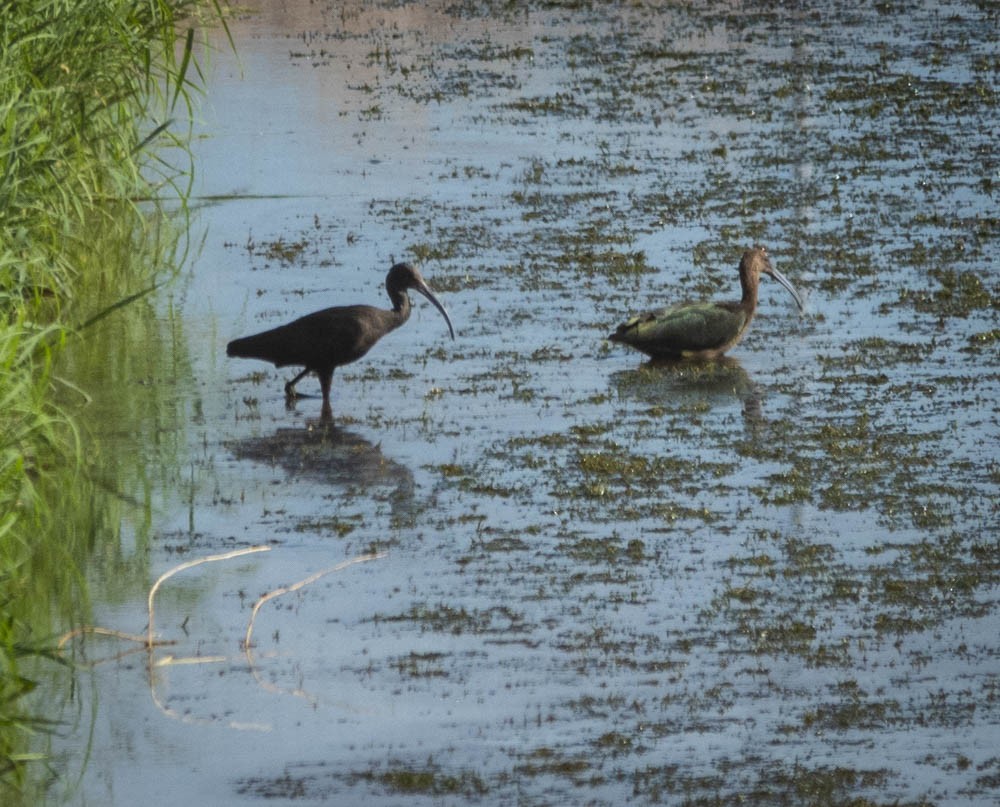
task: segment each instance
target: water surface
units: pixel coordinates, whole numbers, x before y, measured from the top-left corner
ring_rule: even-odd
[[[998,352],[996,12],[986,4],[905,2],[791,11],[763,4],[286,3],[232,21],[236,57],[217,32],[196,149],[198,254],[160,306],[183,361],[139,379],[164,395],[146,478],[137,482],[153,501],[151,523],[126,528],[119,551],[137,562],[95,611],[101,625],[142,633],[149,585],[173,564],[260,544],[272,551],[200,566],[172,577],[159,594],[155,629],[172,647],[116,661],[82,675],[80,719],[57,748],[67,771],[84,771],[73,802],[495,804],[762,803],[984,804],[1000,782],[998,691]],[[331,304],[387,303],[384,272],[401,259],[417,261],[456,322],[457,341],[421,297],[408,324],[334,377],[333,426],[320,423],[318,397],[286,409],[281,387],[292,373],[225,357],[226,341]],[[603,338],[631,312],[686,298],[734,298],[741,251],[758,241],[808,299],[803,317],[779,285],[764,281],[758,319],[725,363],[658,367]],[[256,618],[252,657],[241,646],[257,598],[368,552],[386,553],[268,602]]]

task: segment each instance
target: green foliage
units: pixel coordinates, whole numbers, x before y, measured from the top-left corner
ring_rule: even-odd
[[[170,261],[171,244],[160,242],[160,217],[148,200],[168,197],[184,201],[192,171],[166,161],[152,147],[169,146],[171,155],[184,155],[190,125],[173,130],[175,115],[189,120],[191,92],[196,89],[193,25],[203,7],[222,20],[222,11],[216,0],[38,0],[29,4],[0,0],[0,531],[0,792],[4,801],[24,785],[24,764],[39,757],[22,749],[31,733],[43,725],[25,713],[25,698],[36,685],[27,671],[40,659],[52,658],[50,632],[78,612],[86,598],[77,568],[92,547],[100,516],[93,503],[94,481],[83,458],[94,450],[78,427],[72,411],[89,397],[54,371],[75,327],[96,322],[143,297]]]
[[[190,42],[179,63],[174,55],[175,27],[186,3],[62,0],[12,5],[0,15],[0,208],[5,211],[0,230],[0,292],[10,299],[16,295],[70,297],[77,268],[67,260],[65,244],[88,237],[84,226],[107,199],[136,199],[149,193],[141,170],[163,166],[146,158],[140,148],[149,142],[141,128],[166,114],[189,85],[185,72],[190,62]],[[159,179],[170,182],[179,174],[160,171]]]

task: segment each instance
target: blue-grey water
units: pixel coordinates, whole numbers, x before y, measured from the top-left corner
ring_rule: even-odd
[[[215,30],[196,131],[191,260],[158,305],[185,360],[174,375],[129,380],[168,389],[148,477],[134,483],[152,502],[150,524],[125,524],[119,552],[143,560],[114,599],[95,596],[95,619],[107,628],[143,633],[150,585],[173,565],[256,545],[270,551],[201,565],[175,574],[157,594],[155,632],[175,644],[78,672],[79,718],[55,743],[72,803],[88,804],[845,804],[990,804],[1000,783],[998,360],[997,10],[983,2],[832,4],[814,8],[750,3],[327,3],[290,0],[230,21],[236,53]],[[320,423],[318,396],[286,409],[282,387],[293,371],[225,357],[226,341],[332,304],[386,304],[384,273],[402,259],[418,262],[457,326],[453,343],[439,314],[416,294],[411,321],[333,379],[333,427]],[[808,300],[802,316],[780,285],[764,280],[757,320],[725,363],[660,368],[603,338],[631,312],[684,299],[736,297],[739,255],[759,241]],[[249,658],[242,644],[257,598],[373,551],[385,555],[329,574],[260,607]],[[316,379],[302,379],[300,391],[319,396]]]

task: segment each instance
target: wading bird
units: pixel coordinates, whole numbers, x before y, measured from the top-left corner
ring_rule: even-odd
[[[634,316],[618,327],[616,331],[607,337],[611,341],[626,344],[654,358],[687,358],[710,359],[721,356],[742,338],[754,316],[758,300],[758,290],[761,274],[769,274],[790,292],[801,311],[804,307],[801,298],[790,282],[772,266],[765,249],[758,246],[744,252],[739,267],[742,298],[739,302],[697,303],[668,307]]]
[[[333,373],[337,367],[356,361],[365,355],[381,337],[405,323],[410,316],[411,306],[407,291],[412,288],[427,298],[444,316],[453,340],[454,330],[446,310],[428,286],[417,269],[409,263],[398,263],[391,268],[386,278],[386,287],[393,309],[382,309],[365,305],[337,306],[318,311],[268,331],[234,340],[227,345],[227,356],[258,359],[271,362],[278,367],[303,366],[303,370],[284,386],[288,399],[296,397],[295,384],[310,372],[316,373],[321,385],[324,413],[330,412],[329,395]]]

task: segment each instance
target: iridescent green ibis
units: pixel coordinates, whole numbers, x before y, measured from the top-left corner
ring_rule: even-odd
[[[397,263],[391,267],[386,278],[386,289],[392,303],[392,309],[382,309],[365,305],[337,306],[311,313],[292,322],[261,333],[234,340],[227,345],[227,356],[258,359],[274,363],[277,367],[302,366],[303,370],[284,386],[286,395],[290,400],[296,396],[294,387],[306,374],[313,372],[318,376],[322,392],[324,412],[330,412],[329,397],[334,369],[360,359],[386,334],[404,324],[410,316],[411,306],[407,290],[412,288],[427,298],[444,316],[453,340],[454,330],[447,312],[415,267],[408,263]]]
[[[753,318],[757,307],[760,278],[762,274],[770,275],[789,291],[801,311],[804,307],[801,298],[788,279],[773,267],[764,248],[757,246],[744,252],[739,267],[739,274],[742,291],[742,300],[731,302],[711,302],[688,304],[664,308],[634,316],[620,326],[607,338],[611,341],[626,344],[656,359],[671,358],[713,359],[719,357],[736,344],[743,337]]]

